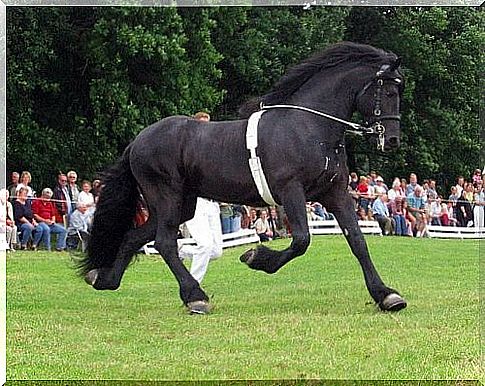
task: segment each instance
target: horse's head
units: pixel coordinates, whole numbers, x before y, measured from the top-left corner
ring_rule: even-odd
[[[357,108],[364,116],[371,133],[378,135],[378,146],[380,150],[387,151],[394,150],[398,148],[400,144],[400,100],[404,87],[404,80],[402,74],[398,71],[401,59],[397,58],[392,63],[382,65],[380,68],[358,93],[356,98]]]

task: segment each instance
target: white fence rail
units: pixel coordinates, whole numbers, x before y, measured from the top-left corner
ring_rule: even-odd
[[[467,227],[440,226],[429,225],[427,228],[429,236],[432,238],[448,238],[471,239],[485,239],[485,228]]]

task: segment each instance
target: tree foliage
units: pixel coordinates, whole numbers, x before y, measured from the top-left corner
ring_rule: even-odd
[[[240,104],[248,98],[265,93],[287,68],[327,45],[344,39],[373,44],[401,55],[407,84],[403,102],[403,131],[402,146],[398,153],[383,157],[368,142],[349,137],[352,167],[363,172],[371,168],[382,171],[387,177],[404,176],[413,170],[423,177],[437,176],[445,180],[460,174],[466,175],[478,165],[479,141],[479,71],[482,66],[478,50],[484,39],[483,14],[474,8],[420,8],[316,7],[306,10],[301,7],[215,7],[208,8],[130,7],[14,8],[7,9],[7,171],[31,170],[37,189],[53,184],[58,170],[76,169],[82,177],[91,178],[119,155],[140,130],[166,116],[177,114],[192,114],[199,110],[207,110],[216,119],[234,119]]]

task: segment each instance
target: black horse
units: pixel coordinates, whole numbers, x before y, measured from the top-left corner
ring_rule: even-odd
[[[240,259],[252,268],[273,274],[294,258],[305,253],[310,241],[305,205],[306,201],[319,201],[335,216],[354,254],[360,263],[370,295],[382,310],[397,311],[407,306],[397,291],[386,286],[379,276],[370,258],[367,246],[359,227],[351,198],[347,191],[349,173],[346,164],[344,138],[346,131],[376,133],[382,150],[391,150],[399,147],[400,125],[399,108],[404,79],[399,71],[399,60],[394,54],[366,45],[344,42],[333,46],[294,67],[276,84],[270,93],[242,108],[247,114],[262,108],[266,111],[260,118],[257,150],[273,200],[284,206],[292,231],[292,245],[280,252],[260,246],[245,253]],[[246,131],[248,120],[213,122],[201,122],[186,116],[171,116],[144,129],[127,148],[118,163],[106,172],[94,219],[87,255],[80,263],[80,272],[95,289],[117,289],[125,270],[136,252],[147,242],[155,239],[155,246],[178,281],[181,299],[191,312],[209,312],[208,298],[178,257],[177,236],[179,225],[193,217],[198,195],[219,201],[261,206],[266,205],[255,185],[248,162],[250,154],[246,146]],[[133,221],[140,191],[146,201],[151,216],[143,226],[134,228]],[[348,122],[356,109],[365,117],[367,125],[362,126]]]

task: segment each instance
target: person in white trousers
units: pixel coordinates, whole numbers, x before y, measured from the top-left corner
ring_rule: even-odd
[[[221,225],[219,204],[214,201],[198,197],[194,217],[185,223],[191,236],[196,242],[196,246],[187,245],[183,245],[179,251],[179,255],[181,259],[192,258],[190,272],[194,279],[201,283],[207,271],[209,262],[212,259],[219,258],[222,254],[222,229]],[[203,112],[199,112],[194,116],[196,120],[207,121],[211,120],[209,114]]]
[[[219,258],[222,254],[222,230],[220,216],[219,204],[217,202],[198,197],[197,203],[194,217],[185,223],[192,238],[196,241],[196,245],[183,245],[179,251],[179,257],[183,259],[192,258],[190,270],[191,275],[200,283],[201,283],[207,271],[209,262],[212,259]]]

